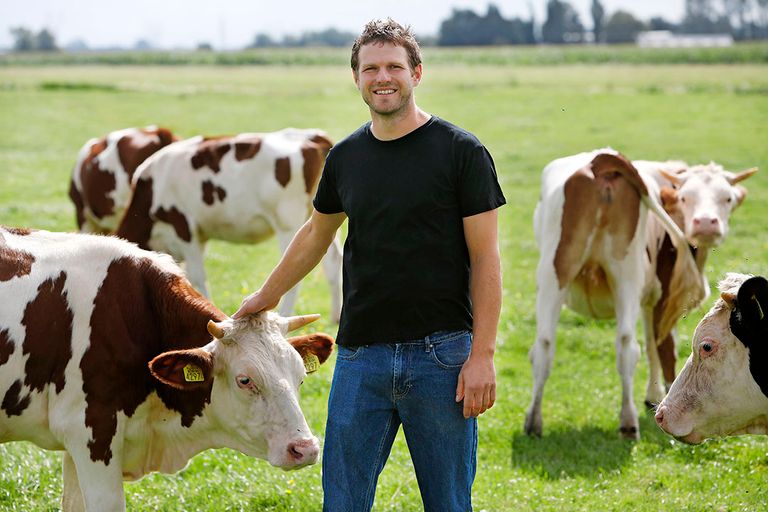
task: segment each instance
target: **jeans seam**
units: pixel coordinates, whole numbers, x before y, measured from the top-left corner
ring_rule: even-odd
[[[372,508],[375,489],[375,480],[376,482],[375,473],[380,471],[379,467],[381,464],[381,459],[383,448],[392,424],[394,413],[391,413],[378,447],[376,459],[376,464],[373,465],[373,472],[370,474],[368,488],[366,494],[366,499],[367,511]]]

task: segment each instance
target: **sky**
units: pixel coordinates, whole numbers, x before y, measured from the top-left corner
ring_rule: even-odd
[[[51,29],[60,47],[78,39],[93,48],[115,46],[131,47],[138,40],[147,40],[157,47],[172,48],[193,48],[205,41],[217,49],[239,49],[252,42],[256,33],[265,33],[278,39],[285,35],[298,35],[306,31],[318,31],[331,27],[359,34],[366,21],[375,18],[391,17],[404,24],[410,24],[418,35],[436,35],[441,21],[449,17],[454,8],[475,10],[479,15],[486,12],[489,0],[167,0],[0,0],[0,48],[13,46],[10,28],[22,26],[36,32],[44,28]],[[672,21],[681,21],[685,0],[600,0],[607,12],[624,9],[645,20],[658,15]],[[505,18],[518,17],[528,18],[532,4],[537,24],[544,22],[546,0],[495,0],[495,4]],[[591,26],[590,0],[570,0],[585,26]]]

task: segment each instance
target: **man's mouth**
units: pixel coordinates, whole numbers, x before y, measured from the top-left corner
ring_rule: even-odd
[[[374,94],[379,95],[388,95],[393,94],[396,92],[395,89],[380,89],[382,90],[378,90],[374,91]]]

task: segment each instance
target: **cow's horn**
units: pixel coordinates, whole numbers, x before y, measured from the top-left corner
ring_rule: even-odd
[[[748,178],[759,171],[757,167],[753,167],[751,168],[735,174],[732,177],[728,178],[729,184],[733,185]]]
[[[212,320],[209,320],[207,324],[207,329],[209,333],[217,339],[221,339],[225,337],[224,330],[216,323]]]
[[[287,330],[289,332],[300,328],[306,325],[319,319],[322,316],[318,314],[312,314],[310,315],[296,316],[284,318],[288,327]]]

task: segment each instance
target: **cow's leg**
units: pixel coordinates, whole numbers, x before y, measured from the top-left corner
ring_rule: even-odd
[[[553,268],[552,271],[539,271],[537,279],[538,287],[536,301],[537,334],[536,339],[529,352],[529,359],[532,365],[533,381],[532,399],[526,414],[524,429],[526,434],[531,435],[541,436],[543,426],[541,410],[544,386],[550,374],[555,351],[555,336],[561,308],[565,298],[565,290],[560,290],[556,276]]]
[[[125,501],[122,480],[122,468],[118,457],[113,456],[107,466],[101,461],[93,462],[90,457],[90,452],[83,442],[83,449],[67,449],[71,455],[71,461],[67,461],[65,456],[64,471],[71,473],[71,465],[76,469],[76,482],[82,482],[80,489],[82,497],[82,503],[87,511],[125,511]]]
[[[639,428],[638,413],[633,401],[633,384],[634,374],[640,351],[635,332],[640,307],[638,293],[641,287],[636,269],[641,267],[637,265],[627,265],[612,275],[620,276],[613,280],[614,296],[617,325],[617,331],[615,343],[617,355],[617,366],[622,385],[622,404],[620,416],[620,430],[622,437],[629,439],[639,439]]]
[[[340,318],[342,303],[342,249],[338,232],[337,232],[322,261],[324,272],[328,281],[331,294],[331,319],[338,324]]]
[[[645,404],[649,409],[655,407],[663,398],[665,394],[665,390],[662,384],[662,366],[657,349],[653,319],[653,307],[643,307],[643,318],[646,352],[649,363],[649,375],[645,398]]]
[[[666,388],[668,390],[675,378],[675,374],[677,358],[676,352],[677,338],[676,328],[673,328],[667,336],[658,346],[658,354],[660,361]]]
[[[289,316],[293,313],[298,294],[300,283],[297,283],[294,287],[284,294],[280,303],[279,312],[281,316]],[[284,254],[296,231],[290,230],[279,230],[276,234],[280,247],[281,254]]]
[[[63,457],[63,468],[62,472],[63,476],[62,512],[85,512],[85,507],[81,490],[74,462],[68,452],[65,451]]]
[[[204,296],[210,297],[206,282],[206,274],[204,264],[204,258],[205,244],[195,237],[187,244],[182,247],[183,257],[185,264],[185,269],[187,277],[192,285]]]

